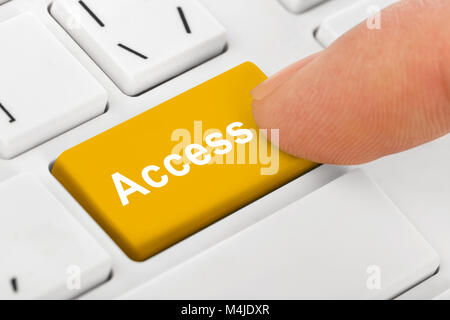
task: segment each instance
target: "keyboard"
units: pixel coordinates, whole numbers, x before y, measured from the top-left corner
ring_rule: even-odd
[[[450,168],[450,135],[414,149],[354,167],[323,165],[286,155],[265,139],[276,141],[279,133],[258,128],[252,117],[250,90],[280,69],[312,53],[323,50],[350,29],[372,17],[396,0],[152,0],[0,0],[0,216],[0,250],[3,254],[0,269],[0,299],[448,299],[450,287],[450,232]]]

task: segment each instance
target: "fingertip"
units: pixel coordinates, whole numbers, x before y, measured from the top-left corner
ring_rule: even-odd
[[[439,13],[434,6],[421,8],[421,32],[409,27],[411,16],[418,12],[418,5],[406,8],[392,7],[384,15],[384,28],[373,36],[362,24],[320,53],[320,59],[307,58],[285,69],[253,90],[253,115],[258,126],[265,129],[279,129],[279,149],[295,156],[321,163],[344,165],[354,165],[364,163],[414,147],[442,136],[450,131],[449,85],[450,73],[446,63],[450,46],[441,37],[440,26],[447,26],[445,30],[450,30],[450,25],[447,14]],[[430,38],[429,34],[435,34],[438,39]],[[439,27],[435,24],[435,20],[441,22]],[[448,2],[442,1],[446,6],[450,7]],[[404,41],[411,38],[415,41]]]
[[[262,100],[280,86],[295,73],[302,68],[308,64],[318,56],[321,52],[317,52],[304,58],[285,68],[275,74],[267,79],[252,90],[251,94],[254,100]]]

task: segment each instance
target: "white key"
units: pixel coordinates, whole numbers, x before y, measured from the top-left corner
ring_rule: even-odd
[[[110,259],[104,251],[86,231],[76,222],[59,202],[38,182],[36,178],[28,174],[22,174],[0,184],[0,248],[1,256],[0,279],[0,299],[60,299],[74,297],[107,279],[111,269]]]
[[[336,299],[392,298],[433,274],[439,265],[438,255],[378,187],[360,171],[354,171],[334,181],[299,201],[178,266],[145,285],[124,296],[131,299],[153,298],[212,299],[301,299],[307,298]]]
[[[155,0],[151,1],[133,0],[56,0],[51,7],[51,13],[57,20],[88,53],[111,78],[123,92],[129,95],[136,95],[169,79],[221,53],[225,47],[226,41],[224,28],[195,0]]]
[[[8,1],[10,0],[0,0],[0,5]]]
[[[58,41],[35,16],[25,13],[0,24],[0,105],[0,158],[10,158],[90,119],[104,112],[106,107],[107,99],[106,92],[69,52]]]
[[[320,3],[327,1],[328,0],[279,0],[288,10],[294,13],[299,13],[303,12],[312,7]]]
[[[357,2],[350,6],[345,8],[326,18],[321,24],[316,34],[316,38],[324,47],[328,47],[332,43],[338,38],[362,22],[366,21],[367,27],[370,28],[377,29],[382,27],[382,17],[381,10],[398,1],[399,0],[363,0]]]
[[[450,300],[450,289],[440,294],[432,300]]]

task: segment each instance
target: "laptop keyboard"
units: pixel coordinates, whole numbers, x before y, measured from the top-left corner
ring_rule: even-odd
[[[110,257],[82,227],[68,214],[66,210],[42,184],[33,175],[25,173],[8,180],[0,185],[0,200],[2,204],[2,218],[3,222],[0,226],[0,247],[2,254],[2,264],[0,270],[0,276],[3,282],[0,288],[0,297],[4,299],[31,299],[70,298],[74,297],[82,286],[88,289],[106,280],[112,271]],[[83,274],[82,283],[79,275]]]
[[[365,21],[368,28],[377,29],[382,28],[382,22],[380,12],[382,9],[398,1],[396,0],[366,0],[356,2],[352,5],[344,8],[324,19],[318,29],[316,34],[316,38],[324,47],[328,47],[333,42],[356,25]]]
[[[327,0],[280,0],[281,3],[290,11],[294,13],[300,13],[310,8]]]
[[[51,5],[50,11],[53,16],[119,87],[125,93],[129,95],[136,95],[157,85],[219,54],[224,50],[226,42],[226,31],[214,17],[197,2],[171,0],[159,1],[121,0],[98,0],[94,1],[58,0]]]
[[[161,298],[170,299],[383,299],[390,299],[434,273],[439,265],[438,255],[371,180],[360,171],[353,171],[283,209],[257,224],[204,252],[126,295],[127,299]],[[387,235],[395,235],[394,241]],[[378,237],[379,232],[386,237]]]
[[[252,116],[250,91],[265,78],[264,74],[252,63],[245,63],[209,81],[63,153],[55,162],[52,173],[110,235],[132,259],[142,261],[242,207],[313,168],[316,164],[281,153],[265,139],[267,132],[259,132]],[[186,134],[196,131],[196,118],[206,133],[200,133],[200,141],[195,141]],[[185,134],[183,139],[176,143],[174,152],[173,138]]]
[[[0,132],[0,156],[7,159],[13,157],[86,121],[105,112],[107,104],[107,93],[101,86],[44,26],[36,17],[28,13],[23,13],[0,24],[0,38],[2,42],[2,49],[0,53],[0,86],[2,110]]]
[[[0,268],[0,298],[161,298],[393,298],[410,289],[410,295],[432,297],[439,290],[426,287],[439,265],[439,259],[446,260],[428,222],[413,226],[408,220],[411,209],[407,204],[397,208],[364,173],[348,173],[349,168],[328,166],[290,157],[270,145],[263,136],[278,132],[260,132],[252,119],[250,90],[278,69],[328,45],[371,14],[366,6],[386,7],[391,1],[376,1],[318,0],[263,0],[233,1],[159,0],[151,1],[129,0],[0,0],[0,217],[0,246],[6,262]],[[381,290],[367,283],[378,269],[387,281]],[[350,207],[352,187],[359,186],[356,205]],[[199,274],[179,290],[176,286],[195,273]],[[450,206],[442,199],[436,210],[448,210]],[[381,172],[368,166],[366,170],[377,176]],[[387,173],[394,165],[379,165]],[[450,190],[444,180],[439,190]],[[426,289],[423,293],[416,285],[422,282]],[[261,265],[259,273],[254,273],[258,260]],[[324,185],[343,174],[342,179]],[[440,282],[439,293],[443,292],[444,282]],[[270,278],[265,287],[257,285]],[[303,201],[299,199],[318,189]]]

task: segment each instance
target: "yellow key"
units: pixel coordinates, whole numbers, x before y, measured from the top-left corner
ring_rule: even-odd
[[[252,115],[250,91],[267,77],[253,64],[248,61],[180,95],[64,152],[56,161],[51,172],[58,180],[113,239],[132,260],[142,261],[261,197],[315,167],[315,163],[295,158],[280,151],[265,139],[267,135],[276,140],[281,133],[274,130],[267,132],[258,129]]]

